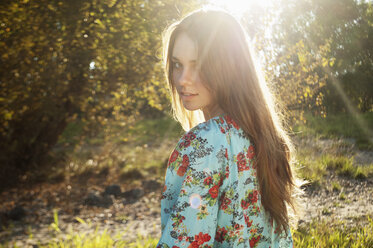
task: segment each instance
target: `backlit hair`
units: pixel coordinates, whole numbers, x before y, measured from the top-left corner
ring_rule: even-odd
[[[173,71],[171,59],[175,41],[179,34],[184,33],[195,42],[198,53],[197,64],[202,82],[212,93],[213,97],[222,110],[235,120],[255,146],[257,175],[263,207],[275,222],[280,230],[286,230],[289,225],[289,217],[287,206],[294,208],[293,191],[295,187],[291,166],[292,152],[292,145],[275,110],[270,92],[255,65],[247,38],[244,30],[236,19],[225,11],[209,10],[198,10],[188,15],[179,22],[175,23],[169,27],[166,33],[164,43],[164,60],[167,78],[172,100],[172,106],[174,115],[186,131],[204,120],[200,110],[196,111],[189,111],[185,109],[175,87],[173,80]]]

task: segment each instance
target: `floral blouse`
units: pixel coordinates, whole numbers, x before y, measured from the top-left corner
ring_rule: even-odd
[[[265,212],[260,200],[261,196],[258,190],[258,184],[254,165],[255,155],[254,145],[246,138],[242,129],[227,115],[222,115],[211,119],[194,127],[181,138],[169,159],[161,203],[161,211],[162,234],[157,247],[166,248],[189,247],[193,248],[202,247],[293,247],[293,242],[290,230],[286,233],[277,234],[273,223],[270,218]]]

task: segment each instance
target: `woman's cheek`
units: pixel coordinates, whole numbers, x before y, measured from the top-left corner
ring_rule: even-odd
[[[178,70],[174,70],[173,73],[172,78],[173,76],[173,81],[175,85],[178,85],[180,76],[180,72]]]

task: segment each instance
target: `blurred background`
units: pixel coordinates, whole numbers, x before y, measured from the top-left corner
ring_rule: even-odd
[[[2,0],[0,6],[0,247],[154,247],[160,235],[160,198],[167,159],[183,130],[170,116],[170,106],[162,64],[162,33],[166,27],[191,11],[204,6],[217,6],[228,10],[239,19],[248,33],[265,78],[279,103],[297,149],[296,169],[300,177],[306,180],[303,213],[293,230],[296,247],[373,247],[372,205],[373,199],[373,1],[343,0],[264,0],[258,1],[190,0],[186,1],[168,0],[64,0]]]

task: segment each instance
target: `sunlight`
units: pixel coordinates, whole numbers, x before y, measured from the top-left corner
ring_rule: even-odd
[[[209,0],[209,5],[219,7],[226,9],[230,12],[238,17],[240,17],[251,8],[254,7],[260,7],[265,9],[269,7],[273,2],[273,0],[262,0],[258,1],[252,0]]]

